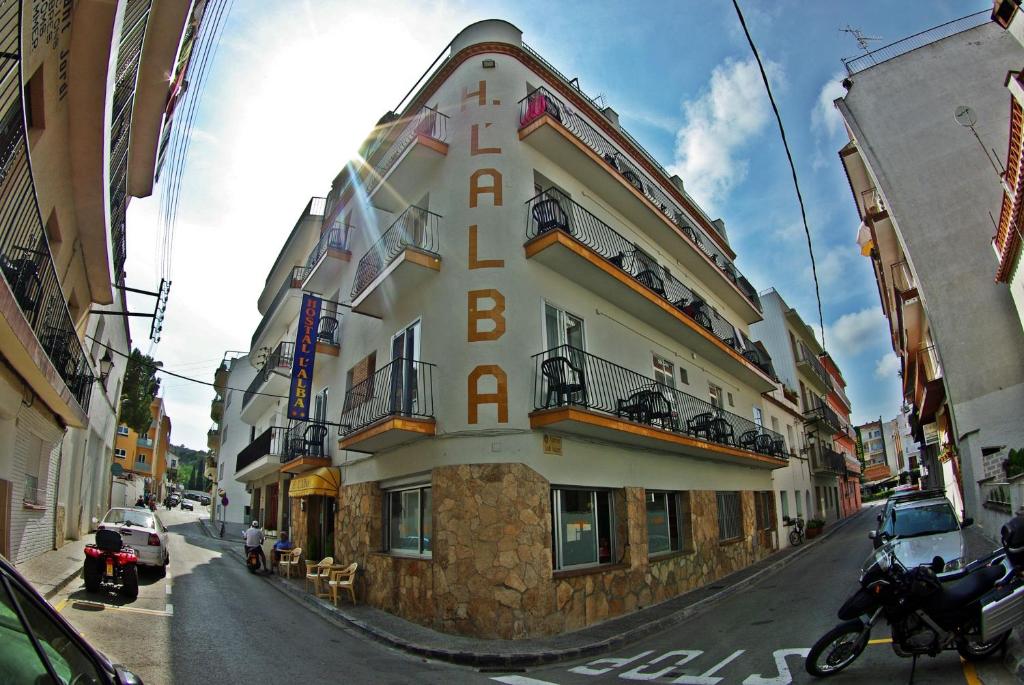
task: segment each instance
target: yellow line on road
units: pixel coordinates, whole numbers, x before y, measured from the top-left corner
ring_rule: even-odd
[[[967,685],[983,685],[981,680],[977,674],[973,663],[964,659],[961,657],[963,672]]]
[[[868,645],[888,644],[892,644],[892,638],[882,638],[880,639],[869,640]]]
[[[61,612],[66,605],[68,601],[66,598],[58,602],[54,607],[54,608],[58,613]]]

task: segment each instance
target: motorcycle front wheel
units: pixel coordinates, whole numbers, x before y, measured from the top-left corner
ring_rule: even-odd
[[[816,677],[827,677],[842,671],[857,659],[867,645],[868,635],[864,633],[864,624],[859,619],[842,623],[832,629],[819,639],[811,649],[805,661],[805,667],[808,673]]]

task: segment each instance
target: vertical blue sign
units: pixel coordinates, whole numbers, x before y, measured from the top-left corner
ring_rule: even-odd
[[[317,335],[322,303],[321,297],[304,293],[300,313],[299,325],[297,330],[290,389],[288,415],[291,420],[307,420],[314,367]]]

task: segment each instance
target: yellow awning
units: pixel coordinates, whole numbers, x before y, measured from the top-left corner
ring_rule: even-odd
[[[337,498],[341,482],[340,469],[336,467],[321,467],[291,481],[289,489],[289,496],[295,498],[311,496],[324,496]]]

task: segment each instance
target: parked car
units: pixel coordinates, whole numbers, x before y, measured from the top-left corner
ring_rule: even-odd
[[[51,673],[55,674],[61,682],[98,683],[105,685],[141,685],[141,680],[122,666],[112,664],[109,659],[90,645],[15,569],[4,557],[0,554],[0,672],[4,677],[4,682],[31,683],[52,681]],[[40,650],[36,649],[34,642],[38,642]]]
[[[933,489],[929,490],[901,489],[905,486],[900,486],[885,502],[880,513],[876,516],[877,524],[874,534],[871,538],[875,549],[879,548],[883,543],[882,535],[884,522],[890,520],[893,507],[898,503],[919,500],[925,500],[937,498],[945,499],[945,494],[943,490]]]
[[[191,501],[187,499],[182,499],[179,507],[183,510],[194,511],[194,507]]]
[[[890,550],[906,568],[931,564],[935,557],[941,557],[944,562],[943,573],[961,569],[965,563],[966,547],[961,528],[974,524],[972,518],[964,518],[962,525],[949,501],[943,494],[926,498],[916,497],[904,498],[886,506],[887,512],[880,523],[880,530],[869,533],[873,541],[881,538],[881,545],[868,559],[868,566],[880,555]]]
[[[206,496],[202,496],[200,499],[200,503],[202,506],[206,506],[210,505],[211,501],[210,497]]]
[[[133,548],[138,554],[138,566],[150,568],[162,576],[165,571],[169,560],[166,531],[156,514],[135,508],[111,508],[99,524],[98,530],[110,529],[120,533],[125,545]]]

